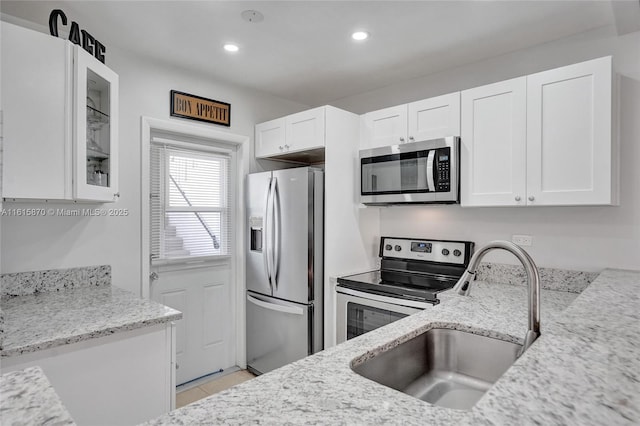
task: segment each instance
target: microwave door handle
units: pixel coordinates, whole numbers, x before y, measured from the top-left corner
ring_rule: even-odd
[[[426,172],[428,192],[435,192],[434,172],[435,166],[435,158],[436,150],[429,150],[427,158],[427,163]]]

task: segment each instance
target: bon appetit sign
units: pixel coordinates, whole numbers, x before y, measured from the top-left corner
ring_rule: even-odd
[[[231,104],[177,91],[171,89],[170,94],[170,114],[171,116],[184,118],[212,123],[226,126],[230,126],[230,112]]]

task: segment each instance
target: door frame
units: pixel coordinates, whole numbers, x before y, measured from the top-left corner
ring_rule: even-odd
[[[236,364],[242,368],[246,368],[246,352],[245,309],[244,299],[245,295],[245,197],[244,178],[249,169],[250,137],[208,128],[200,125],[184,123],[141,116],[141,162],[140,166],[141,174],[140,187],[141,231],[140,246],[141,257],[140,296],[148,300],[151,294],[150,267],[150,249],[149,245],[150,231],[149,217],[150,177],[150,155],[151,135],[152,131],[158,131],[174,133],[190,137],[233,145],[237,148],[237,160],[235,182],[237,193],[235,200],[235,219],[236,223],[235,230],[234,247],[232,255],[232,277],[235,290]]]

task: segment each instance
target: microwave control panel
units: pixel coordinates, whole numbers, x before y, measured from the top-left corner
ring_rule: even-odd
[[[437,163],[436,172],[436,192],[446,192],[450,191],[450,163],[451,165],[450,157],[450,147],[443,148],[437,149],[435,158]]]

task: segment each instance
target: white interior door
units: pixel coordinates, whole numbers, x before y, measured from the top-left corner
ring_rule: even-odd
[[[183,319],[177,322],[176,343],[176,358],[177,362],[176,381],[178,385],[200,377],[235,365],[235,348],[234,293],[232,283],[232,267],[230,259],[218,261],[204,261],[198,264],[168,265],[150,268],[158,276],[151,284],[152,299],[182,312]]]

